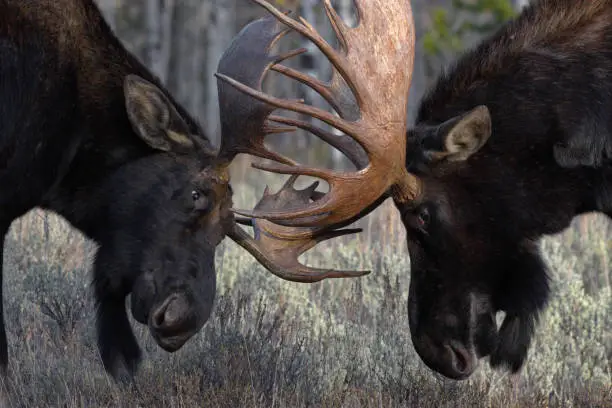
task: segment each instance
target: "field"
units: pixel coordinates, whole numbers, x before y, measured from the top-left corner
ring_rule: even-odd
[[[541,242],[553,280],[553,299],[541,322],[525,368],[515,378],[489,369],[484,363],[468,382],[446,380],[427,369],[414,352],[409,335],[406,303],[410,267],[404,240],[404,232],[390,201],[361,223],[367,232],[313,249],[305,258],[309,264],[374,270],[362,279],[324,281],[313,284],[286,283],[268,273],[247,253],[227,239],[217,251],[218,292],[213,318],[183,349],[173,354],[165,353],[154,344],[143,327],[133,322],[145,355],[135,385],[116,385],[104,372],[96,350],[89,266],[96,247],[54,215],[34,210],[14,223],[6,244],[4,290],[11,363],[9,383],[5,384],[5,407],[189,407],[196,406],[229,407],[612,407],[612,306],[610,225],[603,216],[590,215],[580,218],[564,233]],[[246,178],[243,184],[233,186],[240,206],[251,205],[263,189]]]

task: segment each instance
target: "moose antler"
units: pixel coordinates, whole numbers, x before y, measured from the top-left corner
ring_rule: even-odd
[[[327,271],[307,268],[297,262],[297,257],[318,242],[357,230],[337,231],[342,227],[366,215],[380,204],[390,191],[395,200],[402,202],[412,199],[418,192],[417,179],[409,174],[405,167],[406,141],[406,112],[414,54],[414,35],[410,0],[355,0],[360,22],[354,29],[343,24],[328,0],[323,0],[326,11],[340,44],[340,50],[336,51],[301,17],[298,22],[263,0],[252,0],[269,11],[274,16],[253,21],[238,34],[221,59],[217,75],[223,140],[218,158],[229,162],[237,153],[247,153],[279,162],[271,165],[253,164],[255,168],[293,176],[278,194],[264,196],[254,211],[232,209],[235,213],[259,219],[251,222],[257,234],[253,240],[237,224],[229,236],[249,251],[272,272],[288,280],[311,281],[326,277],[359,276],[369,272]],[[291,131],[297,128],[307,130],[342,151],[359,169],[354,172],[337,172],[298,165],[290,159],[266,149],[263,143],[267,134]],[[305,48],[272,57],[269,52],[273,45],[292,28],[314,42],[330,61],[334,69],[331,82],[325,83],[281,64],[285,59],[304,53]],[[270,69],[306,84],[328,101],[339,116],[305,104],[301,101],[281,99],[265,94],[261,88],[263,80]],[[322,178],[328,182],[330,190],[327,194],[312,192],[308,194],[293,189],[293,183],[299,174]],[[319,119],[346,134],[340,137],[301,120],[270,115],[277,108],[289,110]]]
[[[329,278],[365,276],[370,271],[341,271],[308,267],[299,263],[298,257],[322,241],[348,234],[360,232],[360,229],[335,230],[325,231],[319,228],[306,228],[281,226],[266,220],[250,219],[236,220],[228,234],[229,237],[248,251],[273,274],[289,281],[304,282],[314,282]],[[292,165],[292,160],[269,150],[263,145],[265,135],[295,130],[290,119],[285,122],[292,127],[274,125],[265,121],[276,108],[236,90],[222,81],[218,81],[219,98],[223,139],[217,158],[220,166],[228,165],[238,153],[246,153]],[[267,71],[277,62],[302,52],[298,50],[279,56],[269,56],[270,48],[290,30],[281,28],[281,24],[273,17],[253,21],[242,30],[226,50],[219,63],[219,72],[238,78],[251,86],[260,87]],[[285,209],[295,203],[305,205],[322,195],[316,189],[318,182],[303,190],[296,190],[293,186],[298,176],[291,176],[277,194],[270,194],[268,186],[255,209],[262,210],[274,210]],[[339,137],[323,131],[319,136],[343,152],[350,151],[352,147]],[[254,239],[240,227],[238,222],[253,227],[255,234]],[[248,64],[239,64],[241,59],[248,59]],[[303,124],[296,120],[295,124]]]
[[[271,96],[224,73],[217,74],[218,78],[262,103],[267,103],[268,109],[281,108],[308,115],[321,120],[348,135],[364,149],[370,162],[366,168],[352,173],[341,173],[283,162],[279,164],[253,166],[260,169],[283,174],[300,174],[324,179],[330,186],[330,192],[317,201],[298,208],[281,211],[254,211],[234,210],[237,214],[276,221],[283,225],[306,226],[328,226],[347,222],[365,216],[364,209],[373,210],[372,204],[390,190],[395,200],[402,202],[411,200],[418,192],[418,180],[405,169],[406,138],[406,112],[414,55],[414,34],[411,9],[409,0],[355,0],[360,22],[355,28],[347,27],[334,10],[329,0],[324,0],[325,9],[340,43],[340,51],[335,50],[304,20],[296,21],[263,0],[252,0],[266,9],[279,21],[310,39],[327,56],[334,68],[332,80],[327,84],[274,62],[272,69],[305,83],[327,100],[338,111],[339,117],[325,110],[306,105],[302,102],[282,99]],[[314,126],[275,116],[270,120],[311,130]],[[353,162],[360,160],[350,149],[344,149]],[[286,55],[295,55],[303,50],[297,50]],[[317,134],[324,132],[319,128]]]
[[[230,237],[249,252],[272,273],[284,279],[299,282],[315,282],[326,278],[355,277],[365,275],[370,271],[344,271],[329,269],[312,268],[299,263],[298,257],[320,242],[345,235],[361,232],[361,229],[330,230],[322,231],[316,228],[301,228],[281,226],[263,219],[253,219],[248,221],[240,221],[251,224],[255,232],[255,239],[252,238],[236,224],[234,230],[230,233]],[[276,194],[271,194],[267,186],[262,198],[255,208],[263,210],[282,209],[289,203],[307,204],[311,199],[315,198],[320,194],[315,190],[319,182],[315,182],[303,190],[298,190],[293,187],[298,175],[290,177],[280,190]]]

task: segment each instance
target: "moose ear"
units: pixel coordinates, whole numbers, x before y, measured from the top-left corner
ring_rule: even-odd
[[[485,105],[481,105],[464,114],[449,120],[441,125],[438,130],[444,150],[444,155],[447,160],[456,161],[461,161],[466,160],[480,149],[488,140],[492,132],[492,128],[491,117],[488,109]]]
[[[194,144],[189,135],[189,127],[171,102],[157,86],[136,75],[127,75],[124,81],[124,95],[128,117],[135,132],[151,147],[163,151],[170,151],[178,153],[186,153],[193,148]]]

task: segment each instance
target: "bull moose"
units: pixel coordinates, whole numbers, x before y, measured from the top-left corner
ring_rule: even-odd
[[[321,241],[359,230],[315,231],[235,218],[231,210],[232,198],[228,167],[237,153],[248,153],[290,164],[294,162],[265,149],[263,141],[266,134],[287,130],[282,126],[263,126],[268,106],[219,83],[219,94],[222,105],[223,142],[217,152],[197,122],[172,96],[154,75],[118,41],[92,0],[62,0],[48,1],[0,0],[0,234],[3,242],[13,220],[36,207],[55,212],[99,245],[93,267],[95,297],[97,302],[97,340],[104,368],[116,379],[122,371],[133,375],[142,354],[132,331],[125,306],[126,296],[131,295],[131,313],[140,324],[147,325],[151,335],[163,350],[176,351],[203,326],[211,314],[216,290],[214,255],[216,247],[226,235],[252,253],[269,271],[284,279],[305,282],[344,276],[360,276],[367,273],[309,268],[298,263],[297,256]],[[250,81],[242,67],[263,71],[269,63],[266,47],[285,34],[272,19],[257,20],[243,30],[221,59],[218,72]],[[297,191],[290,182],[280,195],[265,196],[256,208],[283,208],[292,202],[307,203],[317,196],[313,188]],[[8,363],[8,346],[0,296],[0,369],[6,375]],[[237,222],[251,224],[258,232],[253,239]],[[300,239],[288,240],[283,235],[298,232]],[[259,53],[249,48],[260,43]]]
[[[593,211],[612,216],[612,68],[612,0],[535,0],[521,14],[457,60],[421,100],[415,125],[408,130],[405,115],[413,65],[414,35],[409,0],[355,2],[360,23],[354,28],[347,27],[325,0],[326,9],[341,48],[337,52],[307,22],[294,20],[267,4],[263,5],[279,20],[315,43],[335,68],[328,84],[273,61],[271,68],[311,87],[330,103],[339,116],[294,101],[277,98],[262,92],[257,81],[247,83],[219,74],[219,79],[261,102],[318,119],[344,133],[341,138],[309,123],[286,117],[270,116],[271,120],[311,131],[343,151],[358,169],[343,173],[297,165],[276,164],[257,167],[281,174],[306,175],[326,179],[331,189],[306,203],[277,209],[234,210],[239,214],[290,228],[306,228],[317,231],[349,224],[372,211],[386,198],[392,198],[405,226],[411,267],[408,307],[410,329],[414,347],[427,366],[451,379],[466,379],[474,372],[481,358],[489,357],[491,366],[518,372],[526,359],[539,317],[549,298],[549,277],[538,247],[539,238],[565,230],[575,216]],[[500,327],[496,325],[496,313],[506,312]]]

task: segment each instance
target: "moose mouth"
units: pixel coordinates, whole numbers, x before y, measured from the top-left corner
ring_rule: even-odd
[[[186,293],[178,292],[170,295],[162,302],[151,308],[148,314],[146,323],[149,329],[150,334],[159,346],[166,351],[170,352],[174,352],[178,350],[198,331],[201,326],[197,317],[196,308],[190,296]]]
[[[418,330],[411,333],[415,350],[425,365],[432,370],[447,378],[458,381],[468,379],[478,368],[481,360],[491,356],[498,347],[500,340],[500,333],[492,313],[481,315],[472,328],[465,328],[470,332],[456,331],[452,334],[448,333],[444,336],[440,336],[440,329]]]
[[[171,353],[175,352],[182,348],[183,345],[191,338],[195,331],[178,335],[170,336],[161,336],[156,332],[154,330],[150,330],[152,336],[155,340],[158,345],[164,350]]]

